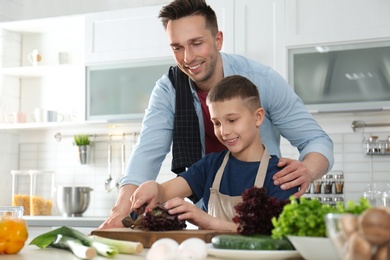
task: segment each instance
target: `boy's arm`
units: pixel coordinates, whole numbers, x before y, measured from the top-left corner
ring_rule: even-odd
[[[179,197],[184,198],[189,196],[192,194],[192,190],[183,177],[177,177],[161,184],[154,181],[148,181],[140,185],[130,198],[132,204],[131,208],[132,210],[137,209],[143,205],[147,204],[146,208],[151,208],[159,202],[164,202],[175,197]]]
[[[224,220],[216,218],[210,215],[206,212],[202,210],[195,205],[181,198],[177,197],[167,201],[165,204],[165,208],[168,209],[169,214],[179,214],[179,219],[186,220],[204,230],[226,230],[237,231],[237,224]]]

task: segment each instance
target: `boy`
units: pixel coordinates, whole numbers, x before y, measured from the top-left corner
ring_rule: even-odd
[[[252,82],[241,76],[236,75],[225,77],[208,93],[207,102],[216,137],[229,151],[209,154],[194,164],[176,178],[161,184],[154,181],[145,182],[136,190],[131,198],[133,210],[146,203],[148,209],[158,202],[165,202],[165,208],[169,210],[169,214],[179,214],[179,219],[186,220],[202,229],[216,229],[237,231],[237,225],[231,220],[235,215],[234,206],[240,202],[242,192],[253,186],[265,187],[269,196],[284,200],[298,191],[297,187],[287,190],[282,190],[279,186],[275,186],[272,179],[273,175],[281,169],[277,167],[279,158],[269,155],[260,138],[259,129],[264,117],[264,110],[261,106],[258,89]],[[189,197],[195,202],[203,198],[204,206],[200,209],[191,203],[184,201],[184,197]]]

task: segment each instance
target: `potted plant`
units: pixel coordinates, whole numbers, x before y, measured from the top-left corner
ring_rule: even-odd
[[[74,146],[75,144],[78,148],[80,163],[83,164],[87,164],[88,160],[88,154],[90,142],[89,137],[89,135],[81,134],[77,134],[79,135],[74,135]]]

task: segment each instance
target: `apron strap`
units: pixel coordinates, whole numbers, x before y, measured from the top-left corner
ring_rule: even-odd
[[[212,187],[218,190],[219,190],[219,188],[221,180],[224,170],[229,158],[230,152],[229,150],[224,157],[223,161],[219,169],[218,170],[213,182]]]
[[[263,187],[268,167],[269,161],[269,160],[271,157],[268,152],[266,148],[265,146],[263,154],[258,171],[255,181],[254,185],[259,188]]]

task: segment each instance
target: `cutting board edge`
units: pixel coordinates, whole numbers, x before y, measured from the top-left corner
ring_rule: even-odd
[[[217,235],[222,234],[233,234],[237,232],[225,230],[191,230],[169,231],[142,231],[128,230],[108,229],[106,230],[95,230],[91,232],[91,234],[103,237],[128,241],[138,242],[142,243],[145,248],[150,248],[155,241],[162,238],[169,238],[173,239],[179,243],[179,244],[185,240],[189,238],[199,238],[206,242],[206,243],[210,243],[212,238]]]

